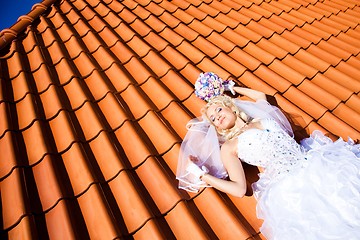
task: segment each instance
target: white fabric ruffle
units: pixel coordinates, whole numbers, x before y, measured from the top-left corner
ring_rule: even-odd
[[[302,145],[306,150],[307,163],[303,168],[281,174],[277,179],[271,178],[264,173],[260,177],[259,181],[253,184],[254,192],[258,202],[257,207],[257,216],[265,221],[260,230],[266,238],[275,240],[304,239],[308,240],[331,239],[360,239],[360,160],[359,156],[360,145],[355,145],[351,138],[347,143],[341,139],[333,142],[319,131],[315,131],[310,138],[303,140]]]

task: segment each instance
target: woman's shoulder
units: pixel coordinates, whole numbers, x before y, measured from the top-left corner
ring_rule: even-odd
[[[227,141],[222,145],[221,150],[224,151],[237,152],[238,137],[236,137],[232,139]]]

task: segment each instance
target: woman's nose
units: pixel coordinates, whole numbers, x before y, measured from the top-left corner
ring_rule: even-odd
[[[219,120],[221,116],[219,112],[218,114],[217,112],[216,119]]]

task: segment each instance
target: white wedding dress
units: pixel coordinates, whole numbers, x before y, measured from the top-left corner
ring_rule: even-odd
[[[315,131],[310,138],[304,139],[300,145],[279,126],[275,121],[264,118],[261,122],[264,130],[256,129],[251,129],[244,132],[238,137],[238,157],[246,163],[264,168],[259,180],[253,184],[254,194],[258,202],[257,207],[257,216],[265,221],[260,230],[267,239],[302,240],[341,239],[360,239],[360,145],[349,142],[345,142],[341,139],[333,142],[319,131]]]

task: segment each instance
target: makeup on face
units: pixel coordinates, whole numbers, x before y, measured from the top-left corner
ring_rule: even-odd
[[[211,122],[215,125],[214,126],[220,129],[227,129],[231,128],[235,125],[236,117],[232,110],[229,108],[222,105],[216,104],[214,104],[208,108],[207,113],[206,113]]]

